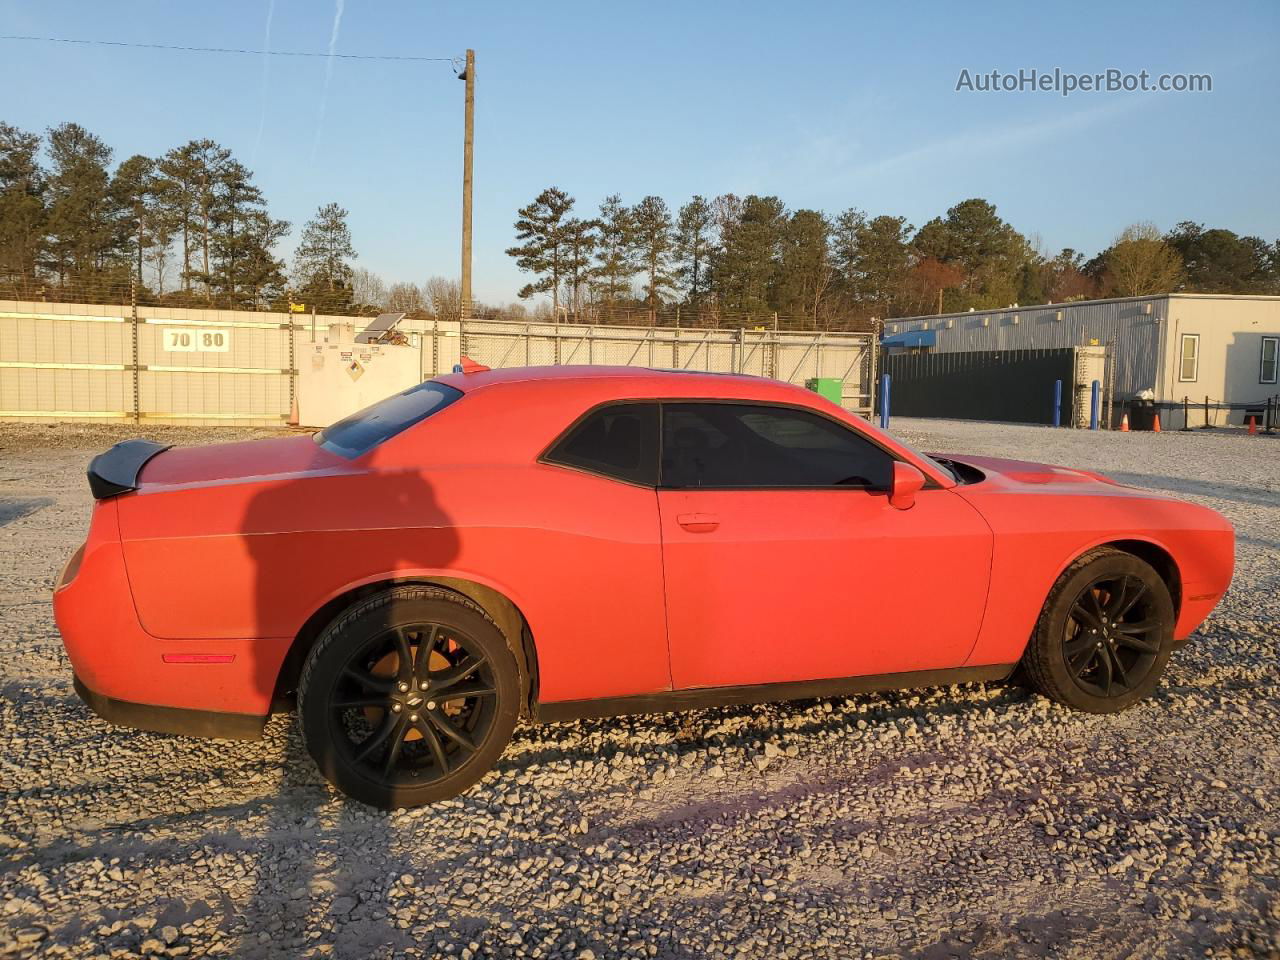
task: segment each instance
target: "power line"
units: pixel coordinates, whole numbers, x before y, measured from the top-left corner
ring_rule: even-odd
[[[0,40],[30,41],[165,50],[169,51],[270,56],[321,58],[334,58],[356,60],[457,63],[458,57],[430,57],[391,55],[374,55],[300,51],[260,50],[170,45],[163,44],[84,39],[14,35],[0,35]]]

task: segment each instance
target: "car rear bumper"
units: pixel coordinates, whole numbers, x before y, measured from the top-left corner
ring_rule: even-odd
[[[110,723],[155,732],[217,739],[261,739],[266,717],[251,715],[150,705],[111,698],[87,687],[78,675],[73,675],[75,690],[82,701],[97,715]]]
[[[279,669],[292,641],[289,637],[203,640],[177,640],[158,638],[148,633],[139,622],[115,526],[115,499],[101,502],[87,542],[70,561],[60,577],[53,594],[54,615],[70,664],[80,686],[93,693],[98,702],[84,698],[98,713],[115,722],[171,732],[196,732],[183,724],[180,729],[127,719],[138,714],[132,707],[214,717],[249,717],[260,728],[271,711]],[[165,588],[181,593],[184,571],[175,570]],[[238,720],[231,726],[244,727]]]

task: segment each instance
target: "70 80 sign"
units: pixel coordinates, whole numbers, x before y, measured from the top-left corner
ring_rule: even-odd
[[[230,344],[230,332],[226,330],[210,329],[166,328],[163,332],[163,349],[172,352],[228,352]]]

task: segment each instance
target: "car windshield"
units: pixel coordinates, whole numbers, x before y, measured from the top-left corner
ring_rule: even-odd
[[[462,397],[462,392],[450,386],[432,381],[426,381],[376,403],[335,423],[316,434],[316,442],[331,452],[350,459],[360,457],[379,444],[427,418]]]

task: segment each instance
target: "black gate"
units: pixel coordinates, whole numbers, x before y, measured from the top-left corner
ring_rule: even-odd
[[[882,371],[890,376],[890,414],[897,416],[932,417],[1052,424],[1055,381],[1062,380],[1061,424],[1070,425],[1075,368],[1075,348],[992,351],[882,354]]]

